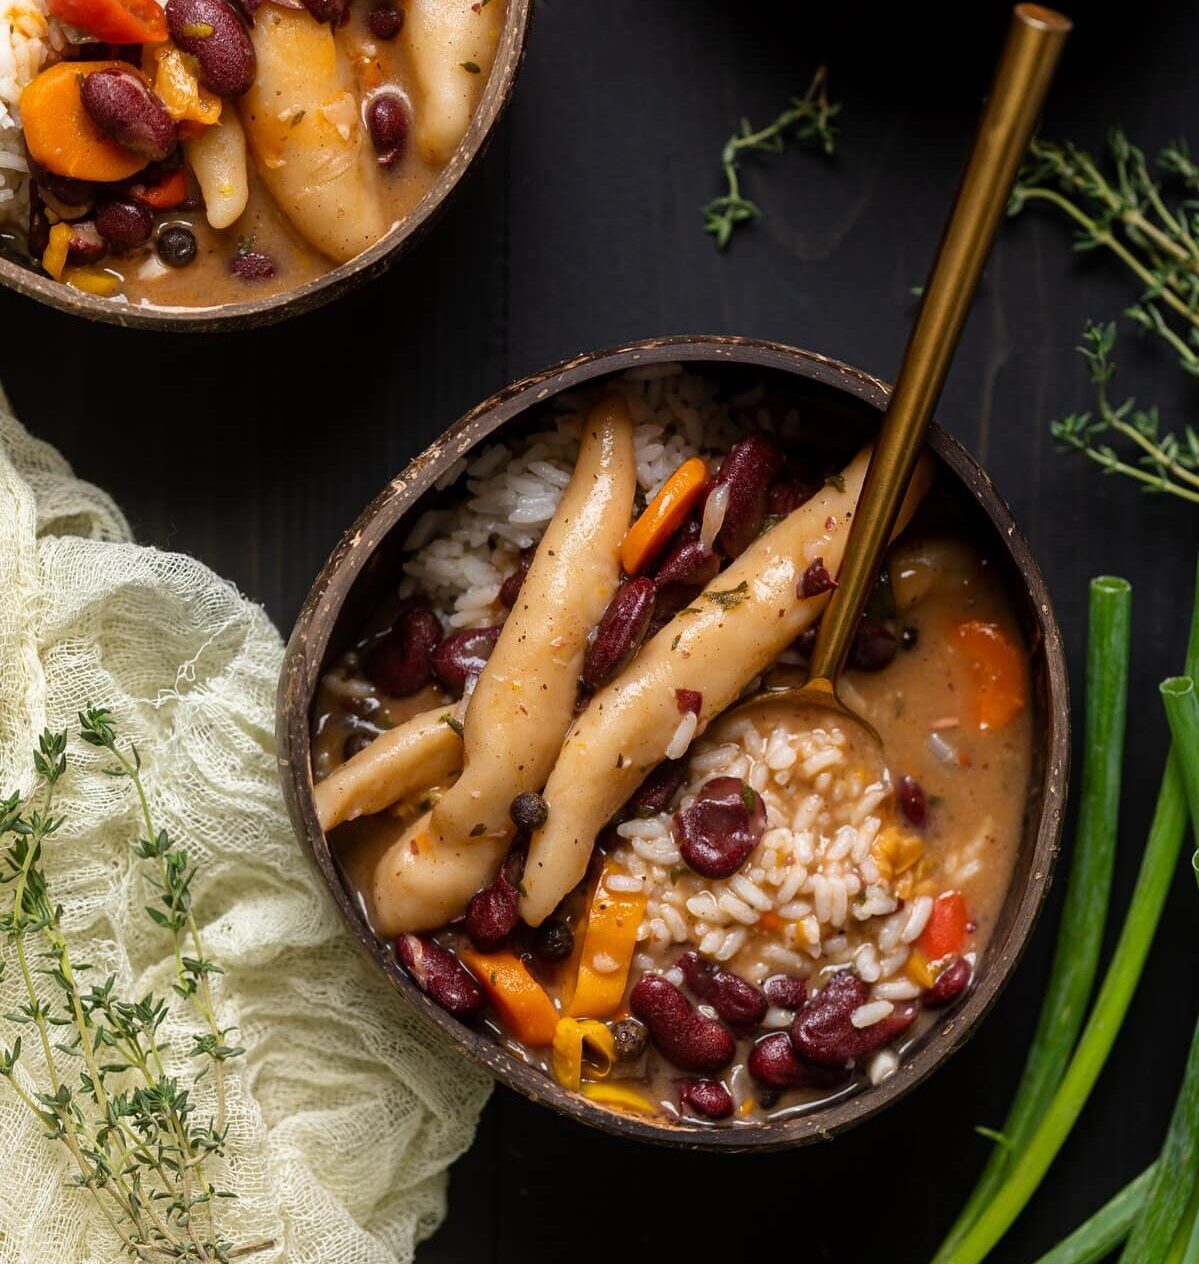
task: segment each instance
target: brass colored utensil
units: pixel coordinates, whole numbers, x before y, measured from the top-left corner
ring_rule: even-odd
[[[841,702],[835,689],[916,464],[929,423],[1000,220],[1072,22],[1059,13],[1035,4],[1017,4],[994,81],[961,185],[939,247],[882,424],[847,542],[836,588],[823,614],[806,685],[766,692],[737,709],[739,713],[761,705],[812,706],[834,711],[862,725],[878,740],[873,728]]]

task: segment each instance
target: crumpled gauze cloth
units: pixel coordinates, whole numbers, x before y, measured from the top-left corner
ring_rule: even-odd
[[[31,747],[44,728],[77,730],[76,712],[90,702],[112,708],[120,739],[139,748],[156,828],[166,827],[200,864],[193,895],[206,955],[225,969],[215,980],[217,1014],[247,1055],[227,1063],[229,1155],[216,1183],[239,1196],[216,1203],[229,1240],[238,1245],[272,1239],[275,1245],[251,1258],[272,1264],[387,1264],[407,1260],[444,1217],[447,1167],[469,1144],[489,1088],[486,1079],[393,994],[349,939],[292,834],[276,778],[273,711],[283,643],[265,613],[196,560],[132,544],[128,525],[109,496],[76,478],[60,455],[20,427],[0,394],[0,793],[32,787]],[[131,783],[103,774],[112,757],[73,739],[58,806],[67,823],[45,846],[44,865],[75,959],[93,964],[87,985],[115,972],[125,997],[167,996],[173,1013],[164,1031],[175,1053],[171,1068],[189,1082],[198,1065],[186,1057],[190,1032],[199,1029],[190,1005],[169,991],[174,975],[168,937],[142,911],[153,900],[134,850],[140,832]],[[87,1192],[66,1188],[72,1167],[64,1145],[50,1141],[8,1084],[0,1078],[0,1264],[112,1264],[126,1257]],[[28,1092],[44,1087],[45,1073],[34,1033],[0,1017],[0,1048],[24,1030],[20,1080]],[[12,961],[0,985],[0,1014],[17,1010],[26,997]],[[211,1115],[211,1072],[195,1090],[201,1119]],[[76,1061],[64,1054],[59,1067],[78,1086]]]

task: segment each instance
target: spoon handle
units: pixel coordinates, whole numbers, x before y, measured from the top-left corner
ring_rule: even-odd
[[[1071,24],[1065,16],[1036,4],[1022,3],[1016,7],[966,170],[924,290],[923,298],[886,411],[850,531],[836,589],[824,613],[811,662],[810,681],[834,682],[842,669],[910,479],[983,268]]]

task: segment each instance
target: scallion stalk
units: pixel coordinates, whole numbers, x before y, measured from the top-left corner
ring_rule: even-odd
[[[1117,945],[1082,1036],[1058,1088],[1022,1153],[1015,1156],[1007,1177],[961,1238],[939,1257],[957,1264],[980,1264],[1030,1200],[1077,1119],[1105,1063],[1139,981],[1177,863],[1187,820],[1187,801],[1177,754],[1170,750],[1135,888]],[[1199,673],[1199,587],[1197,583],[1185,670],[1192,678]]]
[[[1116,839],[1126,708],[1130,638],[1131,588],[1126,579],[1098,576],[1090,584],[1084,762],[1079,812],[1066,899],[1050,976],[1037,1027],[1018,1087],[1001,1132],[1005,1143],[995,1147],[972,1194],[937,1254],[935,1264],[949,1258],[953,1247],[989,1203],[1033,1133],[1061,1079],[1081,1027],[1099,963],[1111,886]]]
[[[1050,1251],[1038,1259],[1034,1264],[1091,1264],[1104,1259],[1125,1240],[1143,1203],[1156,1168],[1150,1166],[1115,1195],[1086,1221]]]

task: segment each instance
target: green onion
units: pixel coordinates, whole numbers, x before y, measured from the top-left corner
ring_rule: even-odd
[[[1130,635],[1131,587],[1125,579],[1098,576],[1090,584],[1085,749],[1080,806],[1065,904],[1052,968],[1037,1027],[1019,1085],[1001,1132],[1004,1144],[996,1145],[971,1195],[933,1262],[949,1259],[951,1250],[990,1202],[1036,1128],[1058,1086],[1078,1036],[1098,968],[1111,886],[1116,839],[1126,712]]]
[[[1049,1252],[1038,1259],[1034,1264],[1090,1264],[1105,1259],[1126,1238],[1141,1207],[1155,1171],[1155,1166],[1150,1166],[1109,1200],[1104,1206]]]
[[[1186,825],[1186,798],[1176,752],[1170,751],[1137,881],[1116,948],[1086,1026],[1059,1087],[1022,1153],[1017,1156],[1007,1177],[970,1228],[944,1256],[957,1264],[979,1264],[999,1241],[1036,1190],[1079,1115],[1106,1061],[1142,972],[1176,865]],[[1186,662],[1187,675],[1199,675],[1199,588],[1197,584]]]

